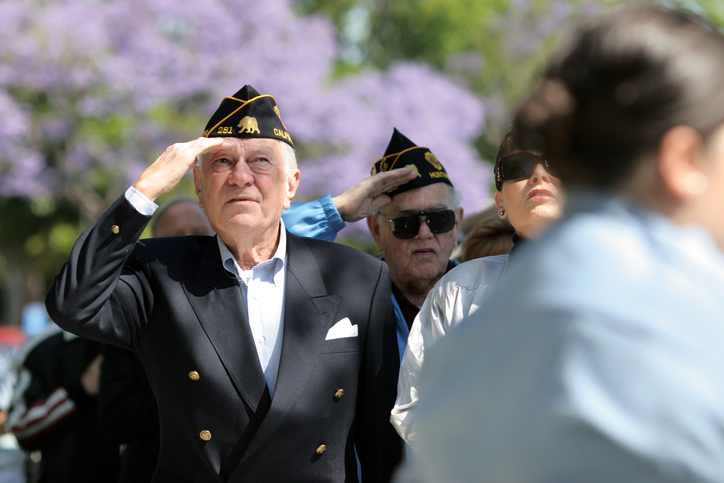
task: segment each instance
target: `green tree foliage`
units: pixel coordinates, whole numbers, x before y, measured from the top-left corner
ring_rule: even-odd
[[[343,45],[351,40],[344,35],[350,25],[350,15],[363,16],[367,29],[352,47],[363,54],[355,59],[357,63],[383,67],[399,59],[411,59],[428,62],[447,74],[455,77],[486,100],[486,125],[477,142],[478,149],[485,159],[492,159],[516,104],[530,89],[561,33],[571,21],[631,0],[414,0],[404,1],[382,0],[297,0],[296,4],[302,11],[324,13],[332,19],[339,29]],[[724,26],[724,0],[669,0],[656,3],[683,7],[710,19],[719,26]],[[349,66],[343,66],[337,71],[346,72],[354,70]]]

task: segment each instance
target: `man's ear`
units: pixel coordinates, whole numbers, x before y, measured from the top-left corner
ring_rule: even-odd
[[[199,200],[199,205],[201,208],[205,208],[202,195],[201,182],[202,184],[201,177],[200,167],[198,165],[193,167],[193,174],[195,190],[197,196]]]
[[[291,201],[294,197],[298,188],[299,184],[300,176],[300,172],[297,168],[291,175],[287,177],[287,191],[283,205],[283,209],[289,209],[291,205]]]
[[[663,186],[668,195],[680,201],[684,201],[699,193],[701,183],[706,183],[706,178],[701,172],[700,164],[704,143],[700,134],[694,129],[688,126],[676,126],[668,131],[663,137],[660,144],[656,167]]]
[[[463,207],[457,207],[459,208],[455,209],[456,217],[455,230],[458,235],[460,231],[462,226],[462,222],[464,217],[464,211]]]
[[[379,220],[378,215],[374,214],[374,213],[366,217],[366,222],[375,242],[376,247],[379,252],[382,252],[381,245],[380,229],[379,224]]]

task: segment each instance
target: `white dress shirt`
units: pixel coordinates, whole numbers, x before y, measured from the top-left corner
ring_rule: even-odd
[[[391,416],[391,422],[397,431],[413,450],[417,450],[419,442],[415,423],[416,406],[419,398],[418,393],[419,377],[426,353],[454,326],[477,311],[482,304],[490,289],[496,285],[502,276],[508,264],[508,254],[475,259],[464,263],[447,272],[429,292],[423,305],[413,323],[401,363],[398,382],[398,394]]]
[[[217,237],[224,269],[236,278],[240,286],[247,310],[248,319],[260,362],[270,394],[273,398],[279,366],[282,344],[284,309],[284,300],[286,248],[286,231],[283,221],[280,221],[280,235],[277,249],[272,258],[256,265],[250,270],[242,270],[225,244]]]

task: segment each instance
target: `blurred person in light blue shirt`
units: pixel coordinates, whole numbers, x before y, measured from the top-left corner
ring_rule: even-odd
[[[532,148],[554,163],[568,195],[563,218],[539,239],[526,244],[476,314],[463,321],[430,350],[422,371],[417,419],[420,447],[414,466],[398,476],[399,482],[719,482],[724,481],[724,194],[724,36],[698,18],[676,10],[650,6],[632,6],[606,13],[582,25],[551,59],[537,92],[520,105],[514,128]]]

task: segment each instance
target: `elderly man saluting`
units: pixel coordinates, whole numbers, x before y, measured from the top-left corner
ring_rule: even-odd
[[[418,175],[411,181],[385,192],[392,200],[367,218],[367,223],[379,251],[383,254],[390,271],[392,283],[392,299],[395,311],[400,356],[404,353],[410,328],[428,293],[439,279],[459,262],[448,259],[456,245],[463,218],[463,209],[460,205],[461,195],[454,187],[442,165],[428,148],[416,145],[395,128],[384,157],[374,163],[372,174],[414,165]]]
[[[460,262],[449,259],[456,245],[463,218],[463,209],[460,205],[462,196],[454,187],[445,169],[428,147],[418,146],[396,129],[393,133],[383,157],[374,163],[371,172],[372,176],[338,197],[326,202],[327,210],[319,201],[295,204],[292,214],[286,211],[287,226],[292,233],[302,234],[333,240],[337,232],[345,226],[345,221],[356,221],[365,216],[377,248],[388,265],[392,282],[392,301],[394,308],[400,357],[404,354],[411,326],[428,293],[441,277]],[[385,181],[378,180],[374,190],[365,184],[385,175]],[[306,219],[299,214],[309,215]]]
[[[274,99],[247,86],[224,100],[207,125],[203,138],[169,147],[74,245],[69,259],[53,283],[46,301],[51,316],[59,326],[78,335],[138,351],[160,407],[161,447],[153,482],[274,481],[357,482],[356,447],[365,481],[388,481],[401,456],[402,444],[388,420],[394,401],[399,363],[387,265],[353,248],[288,234],[280,217],[300,183],[293,146]],[[170,191],[192,167],[199,201],[217,235],[138,240],[156,207],[154,199]]]

